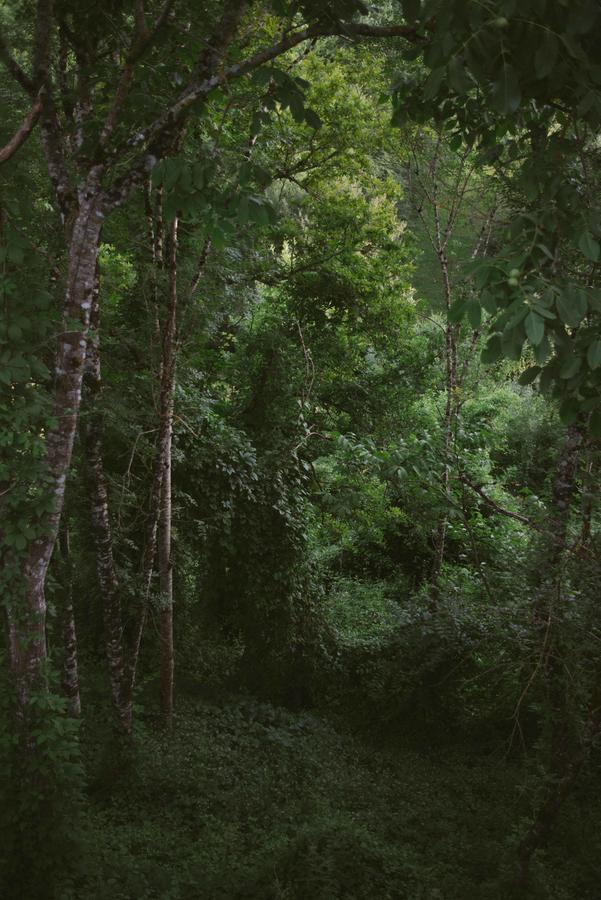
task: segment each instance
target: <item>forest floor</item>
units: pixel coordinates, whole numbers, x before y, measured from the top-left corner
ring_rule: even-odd
[[[514,896],[508,886],[516,829],[526,813],[523,772],[517,763],[497,755],[467,757],[447,747],[418,752],[407,746],[373,747],[368,739],[349,732],[345,726],[317,715],[292,712],[235,695],[220,703],[190,698],[180,705],[173,736],[163,736],[150,719],[139,725],[136,754],[125,772],[96,753],[96,777],[92,771],[86,830],[94,863],[85,878],[64,896],[117,900],[135,898],[230,900],[236,898],[316,900],[397,898],[401,900],[474,900]],[[584,793],[572,801],[551,846],[535,866],[534,885],[525,896],[563,900],[597,900],[601,897],[600,838],[595,838],[597,818]]]

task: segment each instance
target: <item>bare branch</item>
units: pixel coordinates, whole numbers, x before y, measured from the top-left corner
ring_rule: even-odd
[[[3,36],[0,34],[0,58],[11,75],[23,89],[27,93],[31,96],[35,96],[36,91],[32,80],[21,67],[12,56],[9,51]]]
[[[0,164],[8,161],[23,144],[27,139],[36,125],[42,106],[42,98],[38,95],[37,99],[25,117],[22,123],[13,136],[5,146],[0,149]]]
[[[194,296],[204,274],[208,257],[211,249],[212,243],[211,238],[206,238],[204,242],[196,265],[194,274],[187,293],[187,298],[190,299]]]
[[[463,473],[460,473],[458,477],[460,482],[468,486],[476,493],[492,508],[497,512],[508,517],[512,518],[537,530],[542,532],[543,530],[539,525],[530,518],[506,509],[498,504],[493,500],[483,491],[482,487],[475,484]]]

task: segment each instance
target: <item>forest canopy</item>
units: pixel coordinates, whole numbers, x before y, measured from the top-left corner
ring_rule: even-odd
[[[599,897],[601,676],[599,475],[601,427],[601,8],[595,0],[134,0],[8,0],[0,7],[0,625],[0,895],[9,898],[262,898],[425,898],[595,898]]]

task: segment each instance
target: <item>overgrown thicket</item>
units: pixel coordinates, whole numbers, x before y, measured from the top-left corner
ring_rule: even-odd
[[[434,0],[305,2],[239,0],[91,3],[11,0],[0,12],[3,132],[0,154],[0,592],[4,638],[0,660],[0,894],[17,898],[480,898],[598,896],[599,733],[601,726],[599,440],[601,436],[599,128],[601,124],[601,14],[596,2]]]

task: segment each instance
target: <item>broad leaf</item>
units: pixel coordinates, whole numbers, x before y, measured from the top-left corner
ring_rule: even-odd
[[[599,260],[600,248],[599,244],[587,230],[581,234],[578,243],[578,247],[588,259],[595,262]]]
[[[545,331],[545,327],[544,320],[536,312],[532,311],[527,316],[525,320],[525,328],[528,339],[532,345],[536,346],[542,341]]]
[[[518,380],[519,384],[524,385],[528,385],[532,383],[538,376],[541,370],[540,366],[531,366],[523,372],[520,376]]]
[[[577,401],[572,397],[568,397],[563,402],[560,407],[559,413],[562,423],[569,426],[575,422],[580,411],[580,407]]]
[[[590,368],[594,370],[601,366],[601,340],[595,340],[588,346],[587,357],[587,361]]]
[[[556,304],[559,315],[562,321],[570,327],[577,327],[585,316],[587,311],[587,304],[586,295],[579,289],[573,289],[562,292],[556,299]]]

